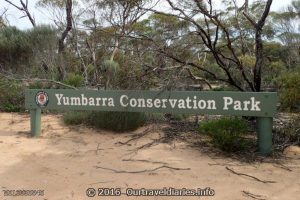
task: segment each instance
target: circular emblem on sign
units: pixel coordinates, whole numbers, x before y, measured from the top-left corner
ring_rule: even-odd
[[[36,104],[41,107],[43,107],[47,106],[49,99],[48,94],[46,92],[42,91],[38,92],[36,95],[36,99],[35,97],[36,101]]]

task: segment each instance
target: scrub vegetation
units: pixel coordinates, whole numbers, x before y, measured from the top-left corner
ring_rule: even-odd
[[[63,119],[65,123],[65,124],[72,125],[77,125],[84,124],[100,129],[105,129],[114,131],[118,132],[122,132],[131,131],[136,129],[139,127],[143,126],[146,122],[147,118],[146,114],[142,113],[128,112],[104,112],[106,111],[93,112],[71,111],[73,112],[68,112],[63,115]]]
[[[38,23],[26,5],[27,1],[21,0],[14,4],[9,1],[0,5],[0,111],[11,112],[25,111],[24,104],[24,89],[28,88],[43,89],[47,88],[60,89],[127,90],[145,90],[168,91],[172,90],[261,92],[266,91],[274,91],[279,93],[280,101],[278,105],[280,110],[286,112],[299,113],[300,107],[300,33],[299,29],[300,5],[299,0],[294,0],[279,11],[271,11],[271,5],[277,2],[271,0],[257,1],[241,1],[223,0],[218,4],[213,1],[185,0],[166,0],[159,3],[155,0],[62,0],[38,0],[35,6],[43,11],[47,17],[52,16],[53,25]],[[70,112],[64,114],[65,124],[88,124],[96,127],[119,131],[133,130],[145,123],[147,115],[142,113],[96,112]],[[242,150],[245,145],[242,135],[246,132],[246,124],[245,120],[224,118],[220,120],[202,123],[200,130],[210,136],[214,145],[226,151]],[[15,15],[29,20],[32,26],[24,30],[11,26],[4,5],[10,5],[18,9]],[[214,102],[203,101],[192,98],[176,102],[176,106],[180,108],[194,107],[215,109]],[[259,105],[253,100],[239,103],[232,99],[225,99],[231,105],[235,104],[239,110],[258,110]],[[163,108],[167,100],[156,102],[139,101],[124,97],[124,104],[143,105],[151,107],[157,105]],[[188,118],[180,114],[180,118]]]
[[[239,118],[222,118],[215,120],[206,122],[202,122],[199,128],[199,132],[207,134],[211,137],[211,141],[213,145],[227,152],[233,152],[242,151],[246,149],[250,145],[246,146],[250,142],[243,137],[243,136],[247,135],[249,130],[249,126],[247,121],[243,119]]]

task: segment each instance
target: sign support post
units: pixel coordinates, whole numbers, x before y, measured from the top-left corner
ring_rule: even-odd
[[[31,120],[31,133],[33,137],[39,137],[41,133],[41,108],[35,108],[37,109],[32,109],[30,110]]]
[[[258,117],[257,120],[257,129],[258,145],[259,153],[263,155],[270,155],[272,152],[272,134],[273,122],[273,118],[271,117]]]

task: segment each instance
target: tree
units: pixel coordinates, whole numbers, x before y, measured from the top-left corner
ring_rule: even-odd
[[[115,46],[110,59],[111,60],[113,61],[116,54],[121,44],[121,40],[125,35],[129,35],[131,33],[133,25],[143,16],[146,12],[141,9],[141,7],[145,6],[150,1],[140,0],[129,0],[125,1],[121,0],[105,0],[98,4],[98,5],[102,7],[103,10],[108,10],[108,12],[104,15],[105,19],[109,22],[111,26],[115,28]]]
[[[67,37],[73,26],[73,18],[72,14],[73,4],[73,0],[56,1],[42,0],[38,2],[38,5],[45,8],[46,7],[51,7],[55,8],[56,7],[61,8],[65,7],[65,24],[63,24],[64,28],[62,27],[58,27],[63,29],[60,37],[58,41],[58,49],[59,59],[60,61],[57,67],[58,73],[58,79],[61,80],[65,80],[67,72],[66,71],[66,67],[65,56],[66,58],[65,51],[65,41]]]
[[[292,70],[296,68],[300,61],[300,36],[299,29],[300,9],[300,5],[299,1],[293,1],[292,4],[282,11],[280,12],[272,12],[271,15],[273,23],[274,28],[276,33],[276,36],[284,46],[281,48],[282,52],[281,59],[288,65],[288,69]]]
[[[180,20],[190,24],[189,31],[184,36],[194,36],[199,38],[205,48],[204,50],[198,49],[193,49],[203,56],[208,53],[212,56],[219,68],[223,71],[225,76],[220,76],[205,66],[195,60],[182,58],[178,57],[170,47],[170,43],[164,46],[157,46],[157,51],[165,55],[165,57],[170,58],[180,64],[194,68],[203,72],[215,80],[224,82],[232,86],[241,91],[249,90],[259,92],[261,89],[261,76],[264,63],[263,54],[263,30],[265,23],[270,11],[272,0],[268,0],[261,10],[263,14],[259,16],[259,12],[255,13],[256,9],[262,7],[249,5],[247,0],[242,8],[229,6],[225,12],[215,9],[211,0],[203,1],[197,0],[189,1],[185,0],[181,1],[175,1],[167,0],[172,12],[164,12],[152,9],[145,9],[157,14],[176,17]],[[240,59],[243,54],[252,54],[252,52],[241,52],[248,49],[240,47],[245,45],[246,39],[249,46],[255,46],[255,64],[250,72]],[[241,27],[242,23],[232,23],[232,17],[237,15],[244,20],[245,24],[251,24],[252,26],[249,40],[245,36],[246,27]],[[148,36],[144,39],[153,40],[151,36]],[[236,17],[235,19],[240,20]]]
[[[19,6],[16,4],[15,4],[9,0],[4,0],[8,3],[13,6],[17,9],[21,11],[21,12],[25,15],[21,17],[27,17],[30,21],[33,27],[37,26],[36,25],[35,19],[34,18],[30,12],[28,8],[28,0],[25,1],[27,2],[25,2],[22,0],[20,0],[20,2],[21,6]]]

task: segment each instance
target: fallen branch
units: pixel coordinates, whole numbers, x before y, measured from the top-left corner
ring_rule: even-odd
[[[110,171],[117,173],[130,173],[135,174],[140,173],[153,172],[160,169],[165,168],[173,170],[190,170],[190,168],[179,168],[171,167],[166,165],[162,165],[162,166],[154,168],[155,169],[149,169],[137,171],[132,171],[118,170],[110,168],[103,167],[99,166],[95,166],[96,169],[102,169]]]
[[[155,139],[151,142],[140,146],[135,149],[134,150],[134,151],[138,151],[145,148],[148,148],[154,145],[155,144],[156,144],[162,140],[163,139],[165,139],[165,137],[162,137],[158,139]]]
[[[230,169],[230,168],[226,166],[225,168],[229,171],[235,174],[240,176],[244,176],[249,177],[257,181],[264,183],[277,183],[274,181],[268,181],[262,180],[258,178],[247,174],[236,172],[232,169]]]
[[[88,184],[90,185],[94,185],[104,183],[110,183],[115,181],[100,181],[98,182]]]
[[[168,163],[157,161],[143,160],[128,159],[124,159],[121,161],[130,162],[143,162],[155,164],[160,164],[167,165]]]
[[[242,191],[244,194],[254,199],[261,200],[266,200],[265,198],[261,198],[264,196],[260,195],[253,194],[251,193],[246,191]]]
[[[208,163],[209,166],[246,166],[241,164],[236,164],[224,163]]]
[[[124,142],[118,142],[115,144],[126,145],[127,145],[131,142],[135,140],[137,140],[148,134],[148,133],[152,131],[152,128],[147,128],[146,130],[141,133],[138,133],[134,135],[133,136],[132,138]]]
[[[276,163],[274,164],[273,165],[273,166],[278,167],[287,171],[291,172],[293,170],[288,167],[280,163]]]

